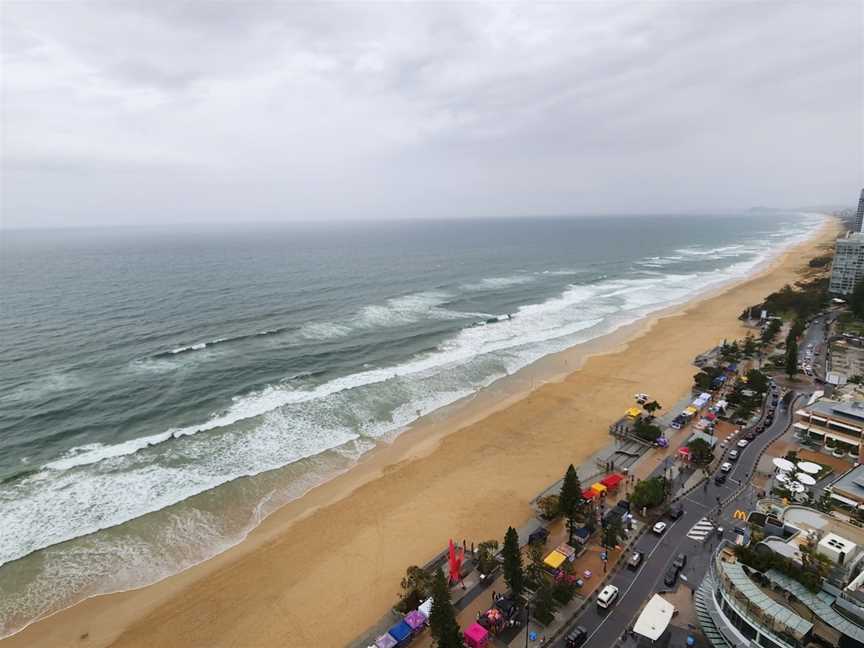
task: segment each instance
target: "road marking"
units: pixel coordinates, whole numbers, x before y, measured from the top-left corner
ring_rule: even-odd
[[[626,596],[641,574],[641,572],[637,572],[622,594],[619,589],[619,594],[615,608],[607,608],[608,612],[602,619],[595,630],[587,637],[584,643],[588,644],[596,633],[601,629],[603,625],[614,613],[617,607]],[[646,564],[657,549],[664,543],[666,532],[677,524],[677,520],[668,526],[665,533],[659,537],[658,541],[648,554],[642,558],[642,565]]]
[[[683,499],[686,501],[697,506],[707,509],[713,508],[714,507],[704,504],[706,503],[696,501],[696,500],[691,499],[689,496]]]
[[[704,517],[693,526],[687,534],[687,537],[693,540],[701,542],[713,531],[714,525]]]

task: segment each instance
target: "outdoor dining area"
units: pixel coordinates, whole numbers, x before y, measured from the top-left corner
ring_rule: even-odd
[[[813,462],[805,461],[794,462],[785,458],[777,457],[772,460],[775,470],[773,477],[774,489],[786,492],[794,501],[802,503],[810,500],[808,489],[815,485],[817,480],[814,476],[819,474],[822,470],[822,466]]]

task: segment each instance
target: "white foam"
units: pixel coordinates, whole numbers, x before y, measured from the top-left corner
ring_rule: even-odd
[[[493,291],[513,286],[527,284],[536,281],[536,277],[528,275],[520,274],[508,276],[486,278],[474,283],[469,283],[462,286],[463,290],[474,291]]]

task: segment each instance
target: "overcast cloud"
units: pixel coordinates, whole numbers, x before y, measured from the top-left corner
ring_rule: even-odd
[[[681,211],[854,202],[862,182],[864,21],[861,2],[778,2],[576,3],[555,5],[196,3],[144,0],[135,3],[5,2],[2,8],[3,75],[2,216],[4,226],[425,217]]]

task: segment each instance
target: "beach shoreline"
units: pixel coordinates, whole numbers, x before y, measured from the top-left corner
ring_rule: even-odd
[[[676,401],[694,371],[689,361],[700,351],[744,330],[737,318],[742,309],[793,279],[798,269],[837,234],[839,222],[830,219],[808,240],[788,250],[752,274],[682,304],[663,309],[601,337],[544,358],[514,376],[425,418],[390,443],[380,445],[347,471],[274,512],[241,543],[214,558],[148,587],[91,598],[39,621],[3,641],[1,645],[98,646],[344,645],[382,614],[396,599],[399,578],[409,564],[422,564],[445,545],[448,537],[482,540],[501,536],[508,523],[517,526],[531,515],[527,502],[560,475],[568,462],[578,463],[609,443],[606,429],[636,391],[645,391],[648,379],[657,383],[646,388],[666,406]],[[333,633],[323,637],[308,634],[336,610],[340,623],[324,626]],[[695,324],[716,308],[717,321],[693,334],[687,331]],[[585,433],[573,439],[572,426],[577,420]],[[315,560],[302,559],[315,551]]]

